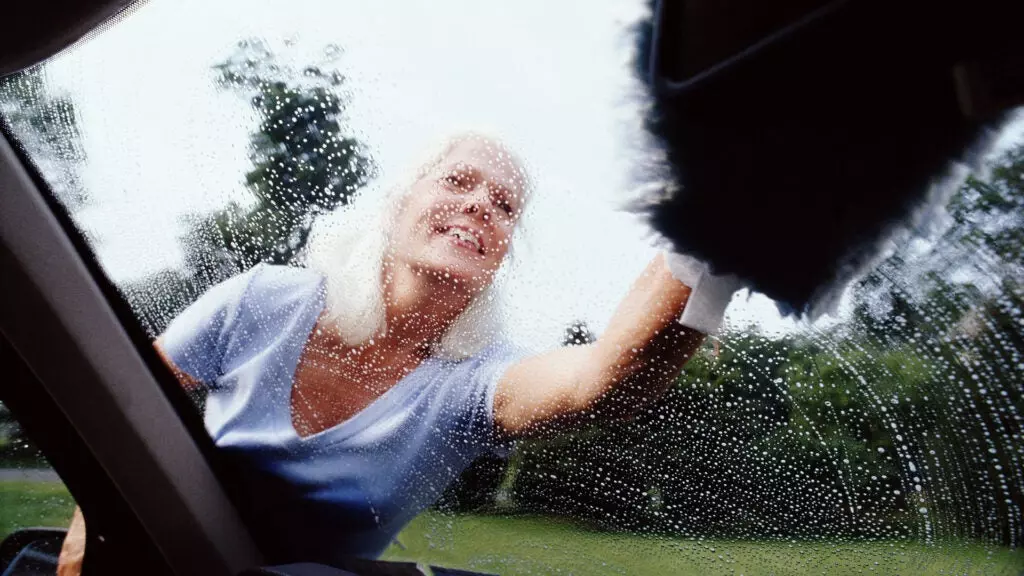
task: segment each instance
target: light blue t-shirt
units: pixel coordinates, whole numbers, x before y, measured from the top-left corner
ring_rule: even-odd
[[[242,486],[229,486],[243,497],[255,537],[276,561],[295,560],[329,562],[340,556],[378,557],[407,522],[435,501],[446,487],[477,457],[488,451],[502,452],[508,447],[498,435],[492,418],[496,384],[506,368],[522,355],[508,345],[492,345],[476,356],[458,362],[429,357],[373,403],[341,424],[301,439],[292,426],[290,397],[293,377],[304,346],[325,304],[324,279],[316,272],[303,268],[262,265],[213,287],[175,319],[161,337],[163,349],[177,367],[209,386],[204,423],[218,447],[243,469]]]

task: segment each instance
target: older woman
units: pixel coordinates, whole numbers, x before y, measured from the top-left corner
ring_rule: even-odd
[[[247,471],[241,491],[258,541],[273,559],[327,562],[345,555],[377,557],[409,520],[432,503],[469,463],[486,451],[504,451],[512,439],[577,423],[627,416],[662,394],[704,335],[677,322],[691,290],[671,275],[662,256],[657,257],[634,284],[601,337],[592,344],[528,356],[503,341],[496,312],[495,278],[507,258],[531,188],[521,162],[499,141],[466,134],[452,140],[416,174],[414,181],[376,199],[369,196],[316,224],[307,267],[258,266],[211,289],[173,321],[155,345],[184,386],[208,388],[204,422],[217,445]]]

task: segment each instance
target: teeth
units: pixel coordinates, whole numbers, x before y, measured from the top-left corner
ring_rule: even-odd
[[[461,240],[469,242],[478,250],[481,248],[480,240],[472,233],[463,229],[453,227],[449,229],[449,235]]]

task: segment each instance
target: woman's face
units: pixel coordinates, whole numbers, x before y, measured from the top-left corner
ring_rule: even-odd
[[[489,285],[507,253],[525,201],[525,172],[516,159],[500,144],[480,138],[471,138],[456,143],[440,163],[416,181],[400,205],[392,235],[392,245],[396,261],[408,265],[419,273],[431,274],[475,294]]]

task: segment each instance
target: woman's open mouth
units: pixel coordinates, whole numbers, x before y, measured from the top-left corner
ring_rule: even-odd
[[[469,228],[456,225],[450,225],[437,228],[435,232],[449,238],[451,242],[457,246],[474,252],[481,255],[485,255],[484,243],[480,235],[476,232]]]

